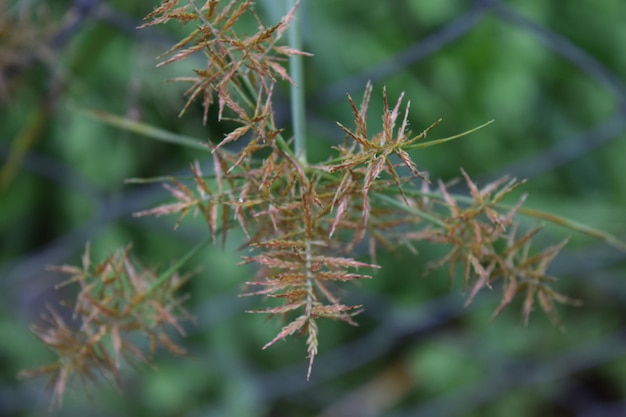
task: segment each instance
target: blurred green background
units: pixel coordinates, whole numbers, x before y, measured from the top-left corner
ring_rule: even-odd
[[[255,271],[237,265],[242,239],[234,234],[227,248],[208,249],[190,264],[204,268],[188,288],[197,324],[182,343],[193,353],[190,360],[159,354],[156,369],[125,370],[123,394],[106,385],[90,390],[92,403],[81,389],[70,389],[64,408],[49,415],[132,416],[621,416],[626,415],[626,266],[624,253],[571,231],[549,226],[536,239],[540,245],[551,245],[568,236],[571,241],[549,272],[560,277],[556,289],[585,301],[581,308],[558,308],[565,330],[553,326],[539,310],[532,315],[529,328],[521,325],[519,300],[493,321],[489,316],[500,300],[499,288],[485,292],[466,310],[458,280],[450,287],[444,270],[423,279],[424,266],[442,251],[423,245],[417,257],[405,251],[381,255],[382,270],[372,281],[345,287],[347,302],[366,304],[357,329],[333,322],[321,322],[321,346],[310,383],[305,381],[305,341],[293,339],[264,351],[260,349],[278,330],[281,323],[242,313],[262,300],[237,298],[239,290]],[[411,102],[411,127],[419,132],[441,116],[444,120],[428,138],[451,136],[495,118],[494,124],[464,139],[412,155],[434,178],[453,179],[462,167],[482,184],[506,173],[527,179],[528,207],[547,210],[626,237],[626,25],[624,0],[542,1],[307,0],[302,3],[304,48],[316,55],[305,62],[310,156],[319,160],[344,137],[333,121],[351,126],[351,112],[344,95],[349,92],[358,102],[368,79],[375,84],[369,122],[378,127],[383,84],[394,100],[403,90]],[[225,132],[213,118],[203,127],[199,104],[179,119],[185,86],[163,81],[188,74],[201,60],[156,69],[157,57],[190,29],[176,24],[138,31],[136,27],[157,2],[0,0],[0,293],[0,416],[46,416],[49,398],[44,380],[17,380],[16,372],[52,361],[51,353],[32,336],[27,326],[60,296],[51,288],[62,278],[44,270],[47,264],[77,263],[86,242],[91,241],[95,259],[102,259],[114,249],[133,241],[135,253],[143,263],[167,265],[209,233],[200,221],[187,220],[174,232],[175,218],[132,218],[131,213],[168,199],[166,191],[158,185],[128,185],[123,179],[187,173],[188,162],[206,155],[119,130],[90,119],[80,109],[97,109],[205,140]],[[286,84],[276,95],[277,121],[289,126]],[[276,22],[279,0],[258,1],[257,11],[264,20]]]

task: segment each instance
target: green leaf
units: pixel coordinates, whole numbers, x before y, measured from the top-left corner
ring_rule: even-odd
[[[441,144],[461,138],[470,134],[491,124],[495,121],[491,120],[487,122],[474,128],[456,135],[444,138],[426,142],[420,142],[403,147],[404,150],[411,150],[420,149]]]
[[[602,231],[585,224],[567,218],[542,211],[522,207],[518,209],[520,213],[528,216],[544,220],[552,223],[575,231],[603,241],[612,246],[622,251],[626,251],[626,243],[610,233]]]
[[[184,146],[209,152],[211,151],[210,147],[194,138],[184,135],[176,134],[153,126],[148,124],[132,120],[128,118],[96,110],[74,108],[78,111],[83,113],[89,117],[118,128],[144,136],[148,138],[180,146]]]

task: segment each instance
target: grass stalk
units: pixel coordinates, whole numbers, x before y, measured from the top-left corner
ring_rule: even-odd
[[[290,89],[292,120],[295,153],[299,161],[305,166],[307,165],[305,115],[304,81],[303,56],[298,54],[289,55],[289,74],[293,82]],[[288,37],[289,47],[301,51],[302,41],[300,24],[301,12],[299,6],[294,15],[288,29]],[[288,10],[297,5],[301,1],[297,0],[286,0]]]

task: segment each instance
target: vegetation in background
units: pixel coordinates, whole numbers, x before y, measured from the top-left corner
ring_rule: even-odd
[[[207,67],[194,70],[194,76],[179,78],[192,84],[184,109],[191,110],[195,98],[201,101],[205,121],[213,106],[218,108],[216,116],[233,127],[220,142],[193,142],[193,148],[205,149],[213,161],[209,175],[199,162],[191,163],[191,176],[168,176],[166,186],[176,201],[138,214],[199,214],[208,225],[209,240],[226,242],[227,232],[239,226],[252,253],[242,261],[261,266],[247,293],[279,300],[266,309],[252,311],[287,317],[287,324],[266,346],[297,332],[306,335],[310,368],[318,349],[318,319],[326,317],[354,324],[353,315],[361,310],[361,305],[342,304],[335,282],[367,279],[378,266],[376,250],[394,251],[402,245],[412,252],[425,241],[446,245],[448,253],[430,265],[434,268],[449,262],[451,279],[459,267],[471,301],[481,289],[501,278],[503,293],[497,313],[522,292],[524,316],[527,320],[535,301],[555,321],[554,301],[571,301],[553,290],[546,269],[563,244],[557,244],[541,251],[531,251],[530,242],[539,229],[520,226],[517,217],[525,196],[513,205],[504,205],[501,200],[519,185],[515,180],[496,180],[480,188],[461,170],[469,197],[450,191],[451,184],[428,180],[432,176],[413,161],[421,149],[462,136],[432,141],[432,126],[416,134],[408,130],[409,107],[402,108],[402,97],[389,103],[387,91],[382,91],[382,130],[374,135],[367,118],[373,88],[368,84],[360,107],[349,97],[355,123],[339,124],[346,136],[331,158],[316,162],[307,157],[303,140],[289,140],[288,131],[276,125],[272,99],[279,78],[290,80],[280,56],[300,55],[299,50],[276,43],[297,10],[293,9],[277,26],[261,26],[256,34],[236,32],[240,19],[256,19],[249,2],[208,2],[200,17],[196,6],[166,2],[151,15],[155,24],[178,18],[199,27],[173,49],[167,62],[175,62],[199,52],[207,54]],[[97,381],[97,372],[118,383],[121,357],[125,354],[149,362],[158,341],[176,354],[184,351],[161,331],[167,324],[179,330],[178,315],[187,316],[170,292],[181,285],[173,267],[162,273],[137,268],[125,249],[93,267],[86,251],[82,268],[62,267],[80,287],[74,312],[82,318],[80,329],[70,328],[59,314],[49,313],[52,326],[36,326],[35,333],[61,355],[57,363],[39,371],[52,372],[57,400],[72,372]],[[101,120],[182,145],[190,144],[153,126],[133,124],[132,120],[95,114]],[[526,209],[527,213],[592,233],[619,246],[618,239],[551,215]],[[123,337],[131,330],[145,335],[150,347],[145,353]],[[370,260],[366,262],[355,259],[368,251]]]

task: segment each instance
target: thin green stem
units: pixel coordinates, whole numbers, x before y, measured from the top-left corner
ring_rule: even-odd
[[[424,148],[437,145],[458,139],[468,135],[493,123],[494,121],[493,119],[474,128],[458,134],[448,137],[440,139],[430,141],[426,142],[420,142],[408,145],[401,148],[406,151]],[[439,119],[436,123],[438,123],[443,119]]]
[[[173,265],[165,271],[161,273],[157,279],[146,292],[142,293],[132,301],[132,307],[134,308],[138,304],[142,302],[153,292],[157,289],[165,282],[187,262],[198,253],[206,246],[211,243],[212,240],[211,235],[199,243],[182,257]]]
[[[305,123],[304,75],[303,66],[303,56],[298,54],[289,55],[289,73],[293,83],[291,86],[291,100],[292,120],[294,135],[294,142],[295,152],[298,159],[304,166],[307,166],[306,142]],[[301,47],[300,10],[296,10],[288,29],[289,47],[301,51]],[[297,6],[300,0],[287,0],[287,10]]]

